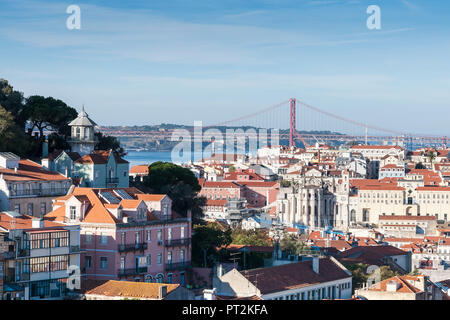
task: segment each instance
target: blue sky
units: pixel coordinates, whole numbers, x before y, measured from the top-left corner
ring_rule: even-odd
[[[89,115],[101,125],[133,125],[165,123],[193,124],[193,120],[201,120],[207,125],[255,111],[294,97],[326,110],[359,121],[407,132],[450,135],[448,120],[450,113],[450,3],[446,1],[392,0],[248,0],[160,0],[122,1],[112,0],[94,1],[0,0],[0,76],[9,80],[14,87],[27,95],[38,94],[60,98],[78,110],[84,102]],[[72,3],[81,7],[81,30],[66,29],[67,8]],[[373,3],[381,8],[381,30],[368,30],[366,8]]]

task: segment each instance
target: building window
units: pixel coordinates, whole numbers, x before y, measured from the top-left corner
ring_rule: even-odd
[[[14,211],[18,213],[20,213],[20,204],[15,204],[14,207]]]
[[[33,216],[33,205],[32,203],[28,203],[27,210],[27,214]]]
[[[76,218],[76,207],[74,206],[70,206],[70,218],[71,220],[75,220]]]
[[[148,254],[146,259],[146,263],[149,267],[151,264],[151,254]]]
[[[162,229],[159,229],[158,232],[157,237],[158,241],[162,241]]]
[[[158,253],[158,261],[157,259],[158,263],[158,264],[162,264],[162,253]]]
[[[169,251],[167,257],[167,263],[170,265],[172,262],[172,251]]]
[[[158,274],[156,277],[156,282],[159,283],[163,283],[164,277],[164,275],[162,274]]]
[[[86,256],[85,259],[85,267],[86,269],[90,269],[91,267],[91,258],[92,260],[91,256]]]
[[[172,275],[171,273],[167,275],[167,283],[171,284],[172,282],[173,273]]]
[[[90,244],[92,240],[92,236],[91,233],[87,232],[85,235],[85,240],[86,244]]]
[[[147,242],[151,242],[151,230],[147,230],[146,233]]]
[[[41,215],[45,215],[46,213],[46,204],[47,203],[43,202],[40,204],[40,211]]]
[[[180,262],[183,263],[184,263],[185,259],[185,250],[181,250],[180,253]]]
[[[101,257],[100,260],[100,265],[101,269],[107,269],[107,257]]]
[[[140,232],[135,232],[135,244],[139,244],[140,242]]]
[[[101,234],[101,244],[103,245],[107,245],[108,239],[107,235],[105,234]]]

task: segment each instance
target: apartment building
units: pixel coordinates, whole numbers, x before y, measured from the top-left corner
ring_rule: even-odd
[[[435,283],[431,282],[427,276],[420,275],[416,276],[404,275],[406,276],[395,276],[367,287],[355,291],[355,295],[365,300],[446,300],[446,295],[442,291]]]
[[[220,265],[213,280],[213,285],[217,292],[217,295],[232,297],[251,297],[256,296],[264,300],[311,300],[334,299],[350,299],[352,296],[352,273],[332,257],[323,258],[315,257],[312,260],[292,263],[271,267],[239,271],[235,269],[223,274]]]
[[[145,194],[135,188],[94,189],[78,187],[69,195],[55,199],[53,211],[45,216],[68,225],[79,225],[81,229],[81,247],[85,252],[81,259],[81,267],[87,279],[96,280],[124,280],[154,282],[177,283],[184,285],[185,277],[185,270],[190,267],[191,251],[191,222],[190,211],[186,218],[171,210],[172,200],[166,195]]]
[[[27,159],[22,159],[13,153],[7,152],[0,152],[0,210],[5,211],[15,211],[21,214],[26,214],[32,216],[41,217],[52,209],[52,199],[56,196],[66,195],[72,183],[71,179],[57,172],[51,171],[37,163]]]
[[[437,231],[437,221],[435,216],[411,216],[389,215],[384,216],[379,216],[379,226],[385,235],[386,236],[410,237],[414,237],[417,235],[427,235],[431,236],[436,235]]]
[[[36,218],[9,211],[0,213],[0,231],[7,232],[8,244],[8,250],[4,254],[3,276],[4,286],[8,288],[3,293],[3,299],[37,300],[42,299],[61,299],[69,293],[71,289],[76,289],[76,283],[80,284],[80,279],[72,279],[80,275],[80,226],[68,226],[43,218]],[[69,280],[75,287],[66,286]],[[73,276],[69,276],[69,271],[74,272]]]

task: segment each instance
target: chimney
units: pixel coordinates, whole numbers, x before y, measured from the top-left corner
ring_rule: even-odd
[[[42,218],[33,218],[32,221],[32,228],[44,228],[44,219]]]
[[[220,279],[222,277],[223,273],[223,265],[221,264],[220,263],[217,267],[216,271],[217,275],[218,278]]]
[[[46,139],[42,144],[42,156],[43,158],[48,156],[48,142]]]
[[[167,286],[165,285],[161,285],[159,288],[159,297],[161,300],[165,298],[167,294]]]
[[[204,289],[203,292],[203,300],[215,300],[216,294],[216,288],[212,288],[214,289]]]
[[[187,217],[190,222],[192,218],[192,214],[191,210],[187,210]]]
[[[318,274],[319,274],[319,257],[313,257],[312,262],[312,267],[314,272]]]
[[[397,281],[393,280],[391,281],[389,281],[386,285],[386,291],[391,292],[396,292],[398,289],[400,285]]]

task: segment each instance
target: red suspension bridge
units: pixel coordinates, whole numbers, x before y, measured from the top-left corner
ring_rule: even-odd
[[[304,147],[318,142],[330,144],[355,142],[364,143],[386,143],[408,147],[417,146],[427,146],[436,147],[446,145],[447,137],[408,133],[372,125],[347,118],[308,104],[296,98],[292,98],[275,105],[229,120],[210,125],[203,126],[203,129],[218,128],[216,129],[247,127],[270,129],[279,129],[279,141],[289,141],[289,146],[300,145],[295,142],[300,142]],[[121,138],[148,138],[154,140],[170,140],[175,129],[163,130],[139,130],[133,129],[100,127],[101,132]],[[185,127],[188,131],[193,132],[193,127]],[[289,116],[285,115],[288,110]]]

